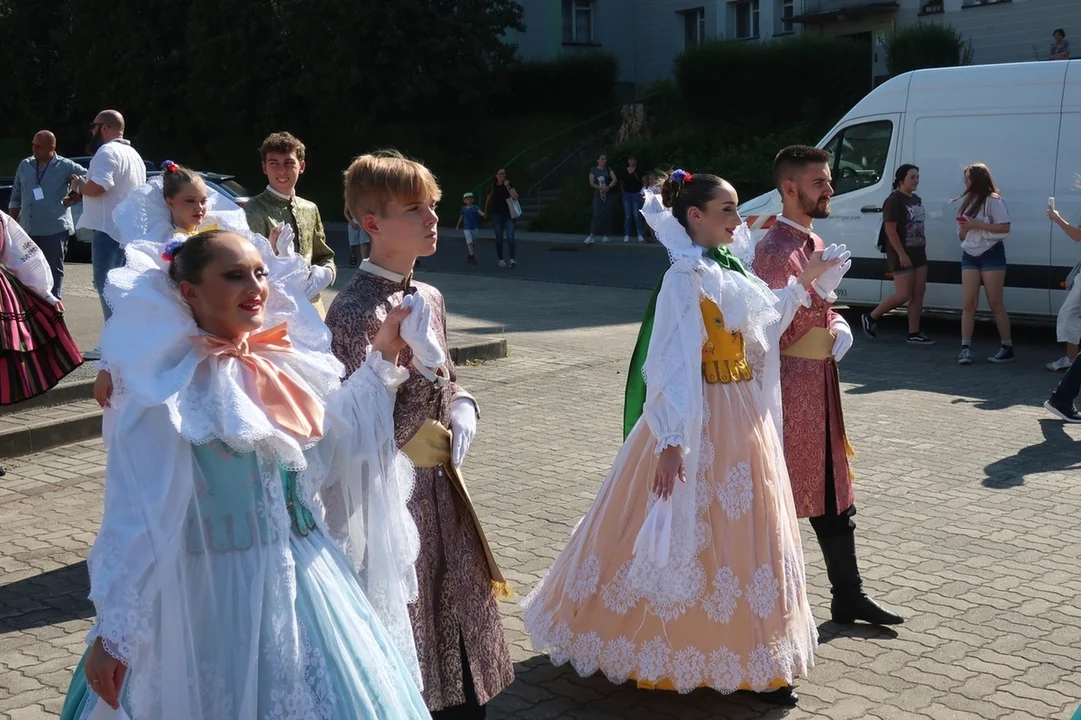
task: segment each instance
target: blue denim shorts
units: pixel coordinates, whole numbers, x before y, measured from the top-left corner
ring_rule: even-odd
[[[1003,271],[1007,269],[1004,242],[998,242],[979,256],[973,256],[963,250],[961,264],[962,270],[978,270],[982,272],[991,271]]]

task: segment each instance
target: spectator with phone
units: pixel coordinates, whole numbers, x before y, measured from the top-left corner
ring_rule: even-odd
[[[1067,296],[1057,315],[1056,331],[1058,341],[1066,345],[1066,355],[1048,364],[1047,369],[1053,372],[1060,372],[1068,370],[1078,354],[1078,344],[1081,339],[1081,283],[1076,282],[1081,263],[1080,261],[1067,278]],[[1049,201],[1047,212],[1048,218],[1061,229],[1072,241],[1081,242],[1081,227],[1074,227],[1055,209],[1053,196]]]
[[[963,299],[962,322],[962,348],[957,363],[964,365],[971,364],[971,340],[975,324],[975,314],[982,285],[1000,336],[1001,348],[987,360],[993,363],[1007,363],[1015,360],[1009,317],[1004,305],[1003,296],[1007,264],[1003,240],[1010,232],[1010,217],[988,167],[982,163],[974,163],[964,170],[963,179],[966,190],[957,200],[962,201],[957,218],[959,238],[962,250],[962,281]]]

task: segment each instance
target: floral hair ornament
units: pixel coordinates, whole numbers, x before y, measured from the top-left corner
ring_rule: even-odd
[[[691,182],[693,178],[692,174],[682,169],[677,169],[671,173],[671,180],[678,185],[676,192],[677,195],[685,184]]]
[[[179,171],[179,167],[176,163],[171,160],[166,159],[161,165],[161,170],[167,173],[173,173]]]
[[[184,244],[183,240],[171,240],[166,244],[161,256],[162,260],[171,263],[175,260],[176,254],[183,245]]]

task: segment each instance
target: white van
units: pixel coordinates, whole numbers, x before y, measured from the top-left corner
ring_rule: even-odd
[[[961,310],[961,251],[956,232],[957,205],[949,202],[963,192],[963,167],[975,162],[987,163],[1011,216],[1012,228],[1005,242],[1007,265],[1005,304],[1011,315],[1054,316],[1065,298],[1064,279],[1081,257],[1081,248],[1045,218],[1049,196],[1055,196],[1057,209],[1073,224],[1081,223],[1081,193],[1076,186],[1081,174],[1081,64],[1080,60],[971,66],[922,70],[898,76],[878,87],[852,108],[818,146],[831,152],[835,193],[830,218],[816,221],[815,228],[826,242],[845,243],[853,253],[853,265],[837,294],[849,305],[874,305],[893,291],[884,256],[876,247],[883,203],[890,193],[895,169],[906,162],[920,167],[921,181],[917,193],[925,204],[929,271],[925,305],[928,309]],[[744,217],[764,217],[781,213],[780,196],[775,191],[746,202],[739,208]],[[988,311],[981,292],[981,310]]]

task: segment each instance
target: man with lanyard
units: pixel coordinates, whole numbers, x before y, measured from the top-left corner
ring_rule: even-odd
[[[23,228],[43,253],[50,267],[53,279],[52,293],[59,300],[62,296],[62,284],[64,273],[64,259],[68,240],[74,229],[69,204],[66,200],[70,190],[72,176],[85,174],[88,170],[71,160],[58,155],[56,151],[56,136],[47,129],[34,134],[32,145],[32,155],[20,162],[15,174],[9,206],[9,213]]]
[[[858,620],[877,625],[902,624],[903,618],[879,606],[864,592],[857,560],[854,537],[856,511],[849,458],[854,454],[847,440],[843,418],[837,363],[852,345],[852,333],[845,319],[832,309],[835,293],[823,293],[816,284],[810,308],[800,308],[780,340],[782,429],[784,451],[798,516],[809,519],[823,552],[832,592],[831,615],[835,623],[847,624]],[[783,214],[756,246],[752,271],[773,289],[785,287],[791,276],[798,276],[814,252],[824,250],[823,240],[810,228],[814,220],[827,218],[830,213],[831,182],[830,157],[824,150],[795,145],[779,152],[774,163],[774,180],[783,202]]]

